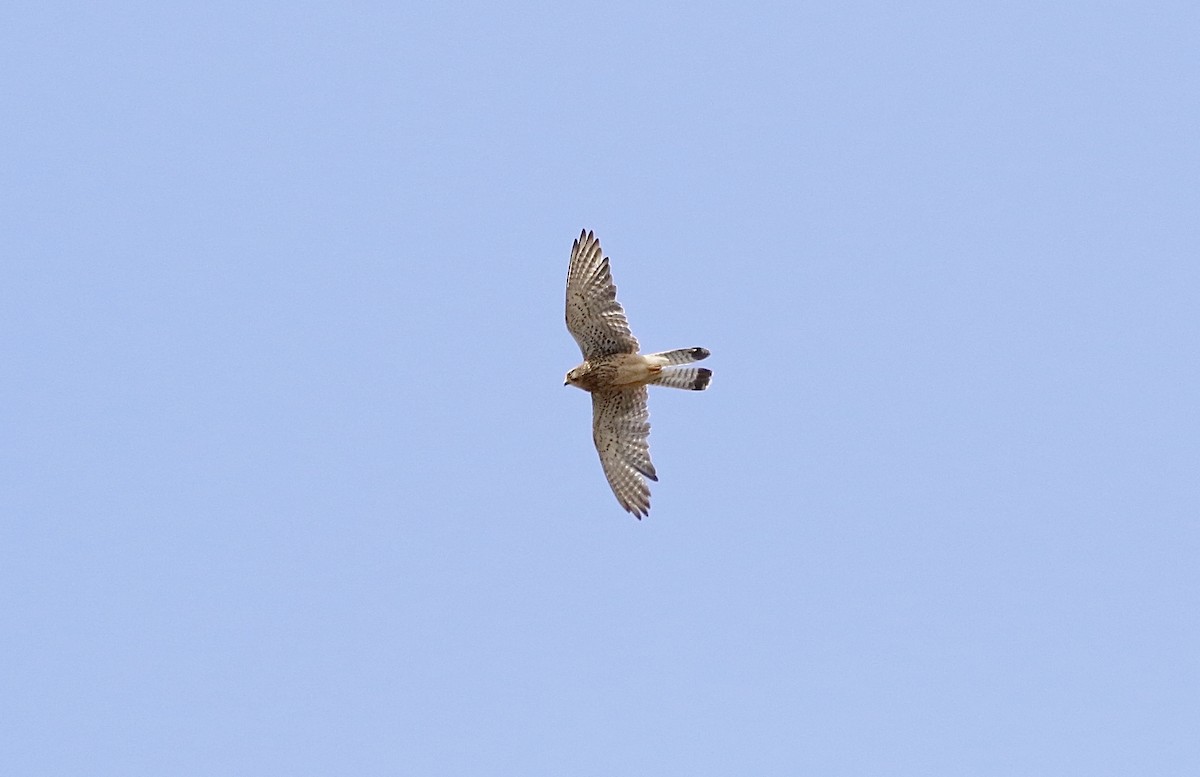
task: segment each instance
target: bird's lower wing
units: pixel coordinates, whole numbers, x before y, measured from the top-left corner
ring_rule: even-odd
[[[648,392],[645,386],[630,389],[593,392],[593,431],[594,441],[607,479],[620,505],[639,519],[648,514],[650,493],[646,478],[657,481],[657,476],[649,454],[648,439],[650,428],[647,400]]]

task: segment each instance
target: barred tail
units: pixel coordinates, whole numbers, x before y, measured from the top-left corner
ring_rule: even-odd
[[[712,370],[704,368],[687,368],[675,370],[664,370],[651,380],[650,384],[665,386],[679,389],[699,391],[707,388],[711,382]]]
[[[659,358],[664,360],[664,366],[671,365],[680,365],[687,364],[705,359],[711,354],[706,348],[694,347],[656,353],[647,355],[647,359],[652,359]]]

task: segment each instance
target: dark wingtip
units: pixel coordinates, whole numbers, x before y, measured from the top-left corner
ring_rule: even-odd
[[[699,368],[697,372],[697,376],[693,384],[692,389],[697,391],[706,389],[711,382],[712,370],[704,368]]]
[[[691,354],[696,361],[703,360],[712,354],[708,349],[701,347],[696,347],[691,350]]]

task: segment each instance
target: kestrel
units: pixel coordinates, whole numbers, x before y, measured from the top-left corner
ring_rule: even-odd
[[[566,287],[566,326],[580,347],[584,361],[566,374],[564,385],[573,385],[593,394],[593,438],[608,482],[621,506],[639,519],[648,514],[650,493],[646,479],[658,480],[649,454],[648,439],[650,428],[647,401],[647,384],[699,391],[708,388],[713,371],[703,368],[664,369],[699,361],[711,355],[707,349],[695,347],[643,355],[638,353],[639,345],[618,302],[609,263],[592,231],[584,231],[573,245]]]

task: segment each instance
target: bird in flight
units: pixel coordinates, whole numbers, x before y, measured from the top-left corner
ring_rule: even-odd
[[[695,391],[705,390],[711,382],[711,369],[683,366],[707,358],[711,353],[703,347],[687,348],[642,355],[617,297],[608,261],[592,231],[584,231],[573,244],[566,288],[566,326],[581,349],[584,361],[566,374],[564,385],[572,385],[591,393],[593,406],[593,437],[606,478],[620,505],[640,520],[648,514],[650,493],[646,479],[658,480],[649,452],[648,384]]]

